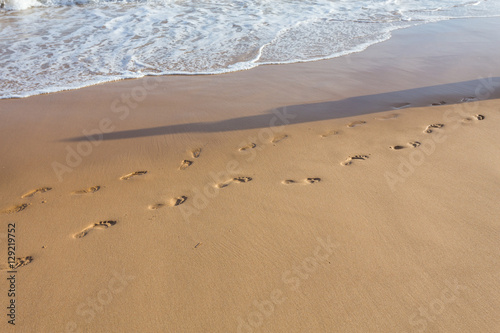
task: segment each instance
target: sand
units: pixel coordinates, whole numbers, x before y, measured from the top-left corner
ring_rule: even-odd
[[[0,102],[0,240],[2,331],[50,332],[500,332],[499,244],[500,188],[499,152],[500,96],[500,22],[493,18],[442,22],[396,32],[393,38],[352,56],[310,63],[263,67],[227,75],[155,77],[100,85],[78,90]],[[8,325],[7,236],[9,224],[15,224],[16,254],[16,326]]]

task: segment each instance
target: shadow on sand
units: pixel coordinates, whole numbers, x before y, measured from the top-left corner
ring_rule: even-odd
[[[468,101],[490,99],[500,97],[500,78],[494,76],[493,78],[481,79],[393,92],[353,97],[336,101],[288,106],[269,111],[269,113],[251,116],[232,118],[227,120],[214,122],[197,122],[112,132],[103,134],[103,140],[116,140],[143,137],[157,136],[169,134],[199,132],[221,132],[257,129],[286,124],[298,124],[360,115],[386,111],[396,110],[407,107],[416,107],[429,106],[421,101],[431,101],[437,105],[445,104],[456,104]],[[80,136],[61,140],[68,142],[72,142],[88,140],[86,136]]]

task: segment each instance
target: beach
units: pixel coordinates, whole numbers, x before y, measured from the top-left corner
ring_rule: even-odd
[[[392,37],[361,52],[328,60],[264,66],[226,74],[150,76],[18,99],[0,99],[0,240],[2,332],[500,332],[500,254],[499,250],[500,144],[500,21],[494,17],[443,21],[395,31]],[[8,246],[15,237],[15,266],[8,267]],[[6,280],[15,269],[15,297],[7,296],[13,281]],[[10,303],[15,298],[15,325],[9,324]]]

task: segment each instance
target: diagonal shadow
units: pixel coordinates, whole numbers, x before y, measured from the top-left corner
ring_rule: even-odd
[[[418,101],[427,100],[432,100],[438,103],[444,100],[449,104],[461,103],[462,99],[475,98],[482,100],[500,97],[500,78],[495,77],[482,79],[418,88],[378,94],[353,97],[341,100],[318,103],[293,105],[274,110],[265,114],[234,118],[215,122],[197,122],[184,124],[170,125],[139,129],[112,132],[103,134],[103,140],[115,140],[180,133],[201,132],[221,132],[256,129],[287,124],[298,124],[354,116],[385,111],[396,110],[405,106],[418,107],[429,105]],[[85,135],[61,140],[68,142],[89,140]]]

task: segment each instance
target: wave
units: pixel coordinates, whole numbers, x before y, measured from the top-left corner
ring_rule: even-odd
[[[5,9],[0,16],[0,88],[0,98],[24,97],[36,94],[78,88],[98,83],[151,75],[174,74],[216,74],[248,69],[265,64],[279,64],[325,59],[362,51],[369,46],[391,38],[391,31],[419,24],[461,17],[480,17],[500,15],[500,1],[414,0],[247,0],[122,0],[93,0],[79,1],[57,0],[5,0]]]

